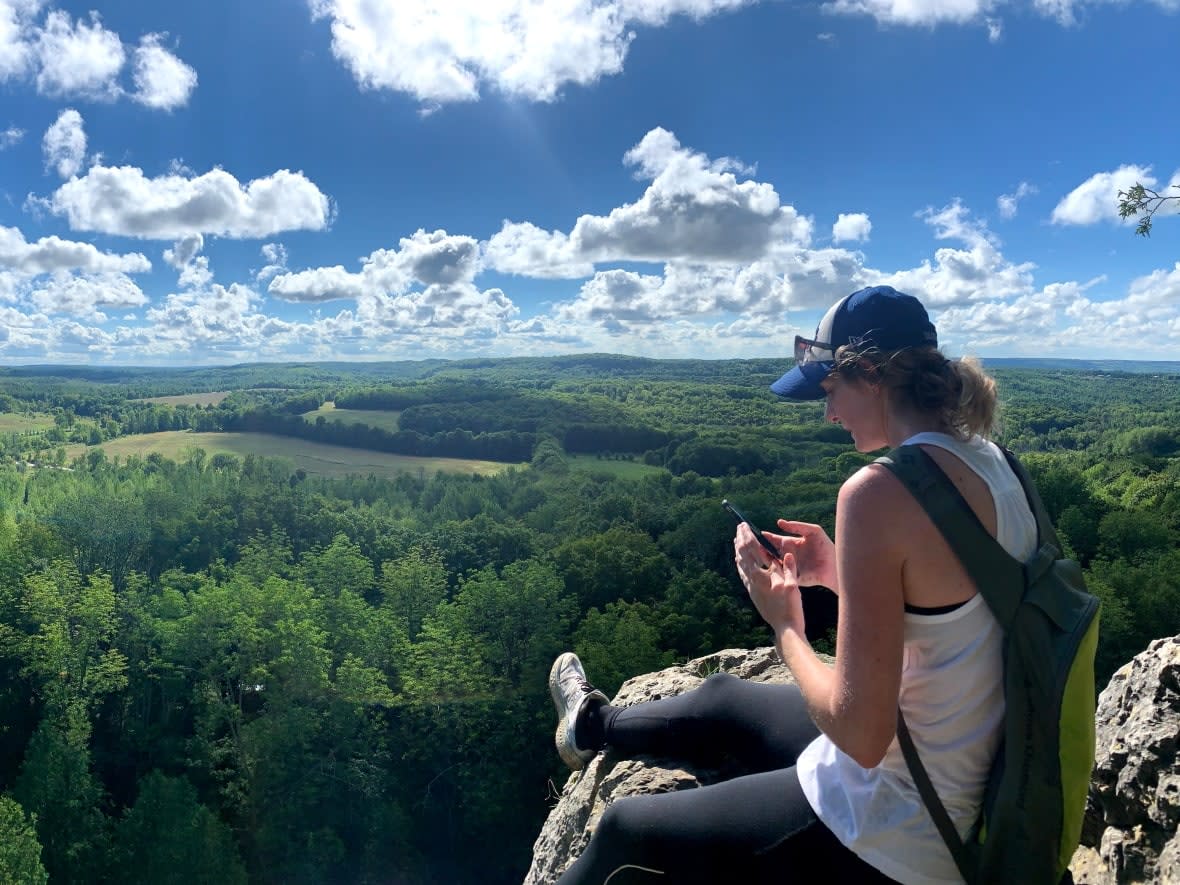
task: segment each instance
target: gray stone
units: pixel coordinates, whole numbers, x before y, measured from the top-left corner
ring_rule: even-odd
[[[1099,697],[1096,719],[1096,755],[1082,843],[1097,850],[1111,883],[1155,882],[1180,884],[1180,766],[1177,762],[1177,749],[1180,744],[1180,637],[1155,640],[1147,649],[1117,671]]]
[[[534,847],[533,863],[525,879],[526,885],[552,883],[583,850],[606,807],[614,800],[626,795],[659,793],[700,786],[720,780],[726,773],[713,769],[684,766],[683,761],[645,757],[625,759],[607,750],[591,761],[583,771],[571,774]],[[728,672],[750,681],[786,684],[794,681],[772,647],[752,650],[729,649],[674,667],[628,680],[611,701],[617,705],[629,705],[676,695],[695,687],[713,672]]]

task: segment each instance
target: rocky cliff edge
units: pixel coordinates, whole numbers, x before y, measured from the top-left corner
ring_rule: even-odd
[[[1078,885],[1150,882],[1180,885],[1180,766],[1176,759],[1180,740],[1180,637],[1158,640],[1116,673],[1100,696],[1096,718],[1097,749],[1083,840],[1071,866]],[[598,755],[584,771],[570,775],[535,844],[533,860],[524,885],[551,884],[585,846],[605,808],[614,800],[630,794],[656,793],[705,785],[742,772],[688,766],[681,760],[650,757],[623,758],[609,750]],[[794,681],[771,647],[751,650],[729,649],[626,682],[611,702],[624,705],[671,696],[695,687],[710,673],[724,671],[755,682],[788,683]]]

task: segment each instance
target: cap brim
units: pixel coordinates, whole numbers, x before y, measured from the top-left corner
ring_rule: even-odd
[[[823,398],[827,395],[819,383],[832,371],[833,363],[816,361],[795,366],[777,381],[770,385],[770,391],[783,398],[795,400],[815,400]]]

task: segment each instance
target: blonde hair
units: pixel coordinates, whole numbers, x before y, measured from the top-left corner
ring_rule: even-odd
[[[845,346],[837,349],[834,373],[847,379],[861,379],[885,388],[896,405],[933,417],[946,432],[962,440],[977,434],[987,439],[998,428],[998,399],[995,381],[975,358],[948,359],[936,347],[909,347],[894,351],[883,351],[875,347],[859,348]]]

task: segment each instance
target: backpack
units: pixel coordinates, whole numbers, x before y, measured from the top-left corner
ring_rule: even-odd
[[[960,560],[1003,629],[1004,688],[1006,708],[1001,747],[989,773],[981,815],[965,840],[961,840],[920,761],[899,709],[898,740],[917,788],[967,885],[986,883],[1023,883],[1045,885],[1072,880],[1067,867],[1079,842],[1094,756],[1096,703],[1094,661],[1099,622],[1097,598],[1086,592],[1079,564],[1065,558],[1043,503],[1027,471],[1009,451],[1003,452],[1023,487],[1037,522],[1037,551],[1023,564],[1009,555],[987,531],[938,464],[917,445],[900,446],[876,461],[893,472],[917,499]]]

